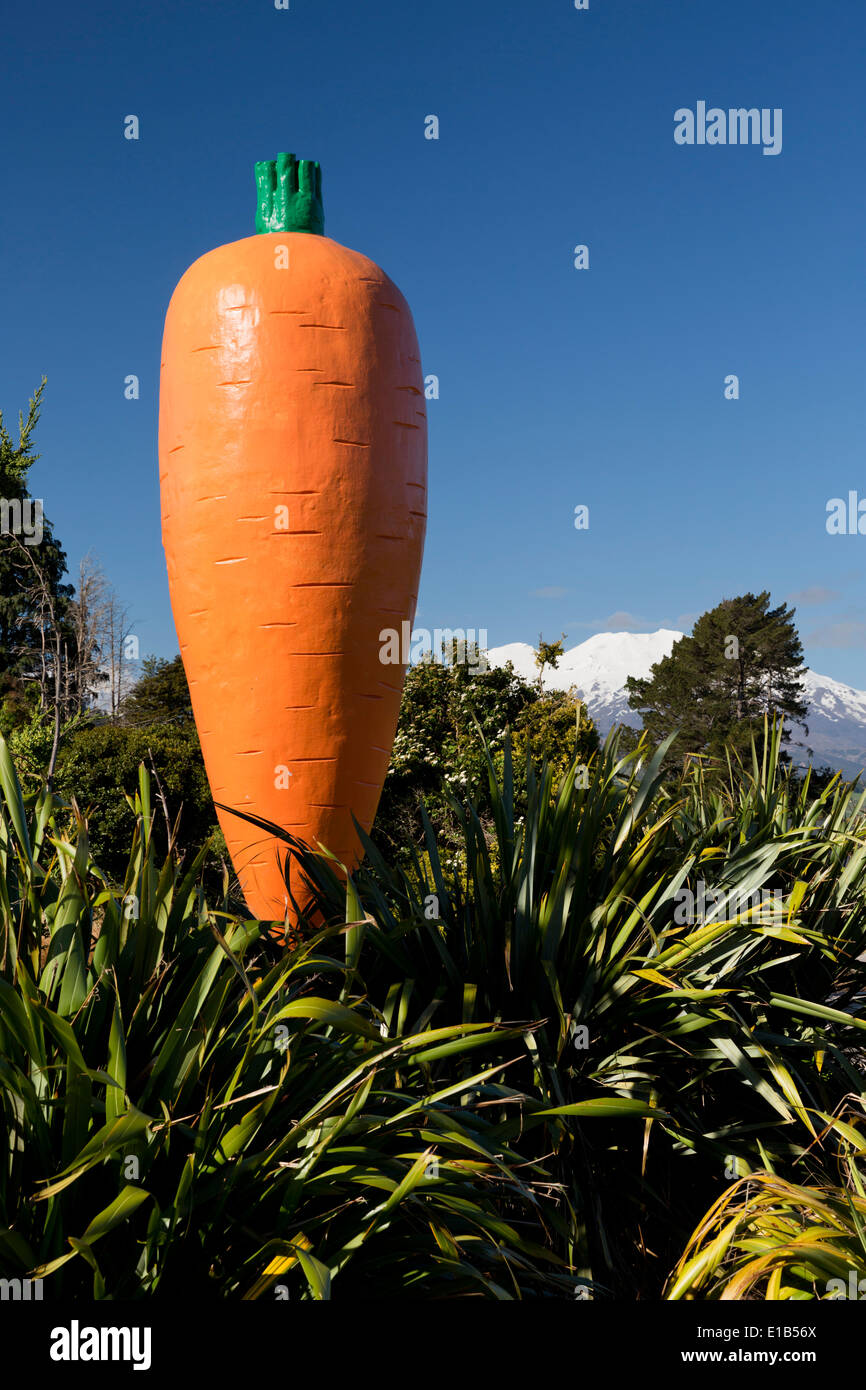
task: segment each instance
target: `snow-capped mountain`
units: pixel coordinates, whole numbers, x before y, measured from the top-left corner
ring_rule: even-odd
[[[866,693],[808,669],[803,680],[809,707],[807,744],[814,750],[814,761],[840,769],[848,776],[856,775],[866,767]]]
[[[547,689],[577,688],[602,736],[618,721],[639,728],[641,718],[630,709],[624,687],[627,676],[648,677],[652,665],[670,654],[675,642],[684,634],[663,628],[653,633],[599,633],[564,653],[557,668],[545,670],[543,684]],[[812,750],[815,765],[827,764],[851,777],[866,768],[866,693],[807,669],[804,676],[804,689],[809,705],[808,736],[795,732]],[[489,650],[488,659],[492,665],[503,665],[510,660],[516,671],[530,681],[537,679],[533,648],[527,643],[515,643]],[[793,758],[798,762],[797,748],[790,747]]]

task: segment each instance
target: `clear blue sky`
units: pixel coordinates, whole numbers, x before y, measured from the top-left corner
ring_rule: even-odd
[[[854,489],[866,498],[864,344],[866,10],[859,0],[735,0],[713,6],[693,0],[592,0],[584,13],[569,0],[293,1],[287,13],[268,0],[150,0],[142,5],[49,3],[8,7],[3,22],[0,407],[13,418],[44,372],[49,381],[31,490],[42,498],[74,570],[83,551],[93,548],[134,616],[142,652],[176,653],[160,537],[156,437],[160,337],[168,298],[187,265],[210,248],[253,233],[253,163],[287,149],[323,162],[327,234],[377,260],[403,290],[415,315],[425,372],[440,376],[441,399],[430,403],[430,517],[417,625],[487,628],[490,645],[568,634],[568,646],[610,626],[681,626],[725,596],[769,587],[776,602],[794,595],[809,665],[866,688],[866,536],[827,536],[825,503]],[[783,108],[783,152],[770,158],[757,147],[676,146],[674,110],[703,101],[721,107]],[[574,270],[573,246],[589,244],[590,271]],[[124,400],[126,374],[140,375],[141,400]],[[140,117],[140,141],[123,139],[125,115]],[[574,507],[590,506],[590,531],[574,530]],[[724,377],[739,375],[741,399],[724,400]],[[440,117],[440,140],[424,140],[424,116]]]

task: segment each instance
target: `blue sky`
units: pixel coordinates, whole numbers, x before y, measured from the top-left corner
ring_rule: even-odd
[[[440,377],[440,400],[430,402],[430,515],[417,625],[487,628],[490,645],[568,634],[568,646],[610,626],[682,626],[725,596],[764,589],[796,603],[807,659],[818,671],[866,688],[866,536],[828,536],[826,502],[866,488],[864,461],[864,73],[866,10],[854,0],[706,5],[690,0],[594,0],[580,13],[570,0],[443,0],[432,6],[397,0],[292,0],[289,12],[266,0],[151,1],[139,6],[92,0],[83,8],[53,1],[6,12],[2,131],[0,408],[13,419],[44,372],[49,383],[32,480],[74,569],[91,548],[133,614],[142,652],[176,653],[160,535],[156,439],[159,351],[165,308],[182,271],[208,249],[253,233],[253,163],[287,149],[323,163],[327,235],[374,258],[399,285],[413,309],[425,371]],[[719,107],[782,108],[783,152],[767,158],[758,146],[676,146],[673,112],[703,100]],[[140,117],[140,140],[123,139],[125,115]],[[140,376],[140,400],[124,400],[124,377]],[[589,245],[590,270],[574,269],[575,244]],[[724,400],[725,376],[739,376],[740,400]],[[424,139],[426,115],[440,117],[440,140]],[[575,505],[590,507],[589,530],[574,529]]]

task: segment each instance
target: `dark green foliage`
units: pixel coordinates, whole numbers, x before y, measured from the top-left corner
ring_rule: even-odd
[[[327,927],[276,962],[252,923],[209,907],[196,881],[202,864],[157,866],[149,780],[140,772],[132,846],[122,887],[109,891],[81,830],[43,793],[27,813],[2,741],[0,745],[0,1105],[10,1141],[0,1172],[0,1276],[46,1276],[53,1297],[271,1297],[278,1281],[296,1298],[573,1297],[578,1283],[598,1297],[658,1299],[701,1217],[738,1175],[761,1172],[839,1194],[839,1158],[861,1142],[866,926],[866,803],[837,781],[816,795],[782,766],[777,729],[746,766],[733,759],[712,776],[694,765],[669,789],[662,773],[665,746],[621,757],[614,738],[592,759],[588,787],[527,761],[514,776],[507,742],[500,770],[488,759],[489,831],[472,804],[451,803],[463,837],[463,872],[450,872],[427,821],[424,851],[405,868],[388,864],[368,841],[369,862],[346,886],[321,856],[303,854]]]
[[[39,609],[32,594],[33,572],[18,542],[24,538],[2,533],[0,537],[0,676],[36,678],[41,662],[41,630]],[[44,379],[30,400],[26,418],[20,414],[17,441],[9,434],[0,411],[0,498],[20,503],[31,496],[28,487],[29,470],[40,456],[34,450],[33,436],[39,417],[45,383]],[[43,513],[41,543],[28,548],[29,556],[39,567],[50,591],[68,652],[75,646],[71,625],[64,621],[73,591],[72,585],[62,582],[66,569],[66,555],[54,537],[50,521]]]
[[[136,818],[124,795],[133,796],[137,785],[139,765],[143,762],[155,771],[165,795],[171,825],[180,811],[178,853],[190,857],[211,838],[217,823],[194,725],[127,727],[107,722],[72,734],[61,754],[56,783],[60,795],[75,796],[87,819],[90,843],[104,870],[121,880],[127,865],[128,848]],[[168,831],[162,805],[158,804],[160,815],[153,833],[161,855],[167,851]]]
[[[563,1193],[553,1204],[568,1234],[552,1244],[595,1282],[596,1296],[656,1298],[692,1229],[734,1176],[766,1167],[799,1181],[835,1172],[834,1117],[861,1088],[864,1048],[858,1001],[866,985],[863,808],[838,781],[817,795],[783,768],[778,730],[764,738],[763,762],[688,771],[669,791],[663,773],[664,745],[651,757],[646,741],[624,759],[612,739],[593,761],[587,790],[569,776],[555,793],[553,773],[517,768],[516,784],[526,781],[529,808],[520,824],[508,758],[500,781],[489,766],[494,831],[487,835],[472,804],[462,819],[464,873],[448,868],[429,826],[424,851],[407,870],[393,868],[370,847],[370,862],[354,876],[347,908],[360,923],[347,947],[369,998],[389,1016],[394,1037],[429,1017],[437,1024],[490,1018],[533,1021],[522,1060],[508,1068],[499,1096],[498,1135],[530,1157],[544,1158]],[[342,914],[345,890],[322,865],[307,861],[327,920]]]
[[[141,771],[123,893],[109,891],[78,821],[66,843],[50,795],[26,815],[5,745],[0,742],[0,1219],[0,1278],[44,1278],[48,1300],[167,1299],[184,1306],[201,1300],[275,1299],[275,1284],[292,1300],[481,1297],[574,1297],[575,1275],[545,1247],[548,1225],[539,1200],[549,1190],[545,1173],[503,1144],[480,1103],[487,1089],[472,1072],[501,1073],[489,1054],[520,1043],[514,1029],[460,1026],[390,1039],[384,1019],[357,992],[334,933],[272,964],[262,949],[258,926],[211,911],[195,882],[200,859],[185,877],[156,857],[149,781]],[[321,993],[329,980],[340,1002]]]
[[[36,686],[25,682],[9,670],[0,675],[0,733],[8,739],[13,730],[27,723],[33,714],[35,706],[38,702],[38,690]]]
[[[746,754],[754,739],[760,746],[765,716],[802,721],[808,712],[802,696],[802,648],[793,621],[794,613],[783,604],[771,609],[769,592],[725,600],[697,620],[692,634],[677,641],[670,655],[654,665],[647,679],[628,678],[627,687],[631,707],[642,714],[645,729],[654,744],[678,732],[667,761],[669,767],[681,763],[684,755],[703,755],[722,760],[727,752]],[[782,735],[783,745],[791,739],[787,724]]]
[[[143,659],[141,676],[124,701],[118,722],[104,722],[73,731],[65,740],[60,758],[57,785],[62,794],[75,795],[82,810],[87,812],[90,842],[104,869],[120,878],[126,869],[126,850],[134,825],[134,813],[124,797],[132,795],[137,784],[139,764],[143,762],[155,773],[168,810],[159,803],[161,814],[154,833],[161,854],[168,850],[168,826],[180,815],[176,847],[179,856],[192,856],[207,842],[213,847],[208,869],[216,868],[217,856],[225,853],[224,839],[218,827],[192,712],[188,687],[180,656],[170,660],[151,656]]]
[[[179,654],[171,660],[150,656],[143,658],[140,677],[122,704],[121,719],[128,725],[169,724],[186,727],[193,724],[193,714],[188,685],[181,658]]]

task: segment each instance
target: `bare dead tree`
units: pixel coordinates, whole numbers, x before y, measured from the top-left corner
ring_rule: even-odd
[[[98,686],[107,686],[108,711],[113,719],[117,716],[128,686],[130,667],[127,645],[132,636],[129,611],[122,603],[95,556],[90,551],[80,562],[76,597],[70,606],[77,653],[77,665],[73,684],[79,693],[79,708],[84,708],[89,695],[95,694]]]
[[[69,673],[77,710],[85,710],[98,685],[106,680],[102,658],[110,591],[110,585],[97,559],[89,551],[80,562],[76,595],[70,605],[70,618],[75,641],[75,667]]]
[[[132,637],[130,611],[121,603],[114,590],[110,589],[107,605],[105,630],[106,634],[105,654],[108,656],[110,705],[112,718],[116,718],[119,712],[125,689],[125,670],[129,660],[126,649],[128,640]]]

